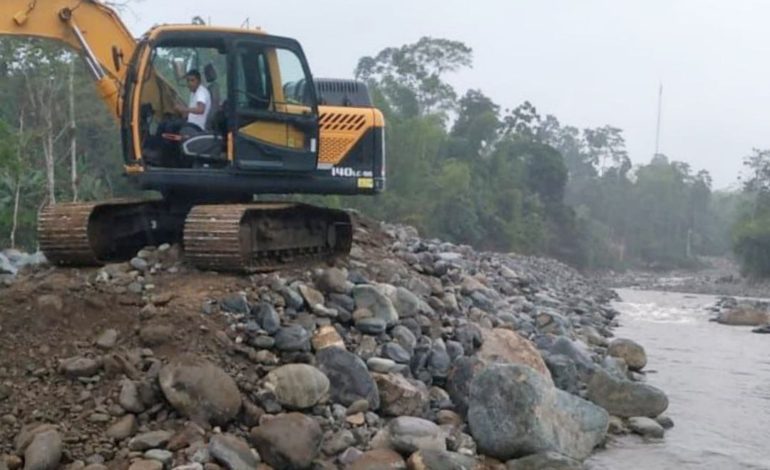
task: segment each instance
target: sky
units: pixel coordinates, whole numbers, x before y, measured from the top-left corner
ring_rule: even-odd
[[[754,148],[770,148],[770,0],[476,0],[215,0],[134,0],[123,18],[137,36],[158,23],[187,23],[196,14],[218,25],[239,26],[247,22],[272,34],[297,38],[303,45],[315,77],[350,78],[360,56],[374,55],[383,48],[416,42],[422,35],[462,41],[474,50],[474,66],[448,78],[462,94],[468,88],[479,88],[505,109],[515,107],[528,99],[542,115],[553,114],[563,123],[581,128],[611,125],[623,129],[633,163],[647,163],[654,154],[658,91],[663,84],[662,126],[659,150],[671,159],[688,162],[694,170],[705,169],[711,173],[716,189],[736,186],[743,159]]]

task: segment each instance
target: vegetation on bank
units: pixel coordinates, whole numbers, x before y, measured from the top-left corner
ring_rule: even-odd
[[[561,123],[555,116],[543,115],[529,101],[508,110],[476,88],[461,95],[447,82],[447,75],[472,66],[472,50],[460,42],[425,37],[414,44],[388,48],[360,60],[354,75],[370,84],[375,101],[387,117],[388,190],[376,198],[312,198],[319,203],[354,207],[375,217],[415,225],[424,234],[491,250],[550,255],[581,268],[640,266],[664,268],[695,265],[699,256],[727,254],[733,241],[737,255],[746,262],[748,274],[768,275],[769,265],[770,221],[767,189],[750,185],[742,194],[712,192],[710,175],[658,154],[648,164],[632,165],[621,130],[612,126],[582,129]],[[78,58],[48,43],[3,37],[0,41],[0,130],[0,244],[35,249],[35,218],[38,208],[50,201],[93,200],[131,193],[122,176],[118,126],[96,94]],[[762,154],[763,172],[770,173],[767,155]]]

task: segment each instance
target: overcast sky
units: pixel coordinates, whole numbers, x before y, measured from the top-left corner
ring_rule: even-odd
[[[770,148],[770,1],[756,0],[477,0],[389,0],[385,1],[349,0],[144,0],[134,4],[124,18],[137,36],[156,23],[188,22],[197,14],[219,25],[240,26],[246,19],[274,34],[294,37],[303,44],[315,76],[350,77],[359,57],[415,41],[424,35],[463,41],[474,49],[474,68],[451,78],[460,91],[478,87],[504,108],[514,107],[527,99],[542,113],[556,115],[562,123],[584,128],[610,124],[624,129],[632,161],[647,162],[654,152],[658,83],[664,83],[661,153],[710,171],[718,189],[735,183],[744,157],[753,147]]]

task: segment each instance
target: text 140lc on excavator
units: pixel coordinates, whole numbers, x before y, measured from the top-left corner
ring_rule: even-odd
[[[81,54],[97,84],[101,96],[120,122],[125,173],[141,189],[160,191],[163,199],[50,205],[39,214],[39,244],[49,260],[57,264],[89,265],[126,260],[144,245],[183,241],[186,259],[202,269],[249,271],[270,269],[313,259],[322,259],[348,253],[352,240],[351,219],[342,211],[286,202],[253,203],[255,194],[375,194],[385,189],[384,118],[372,105],[365,84],[347,80],[314,80],[299,42],[292,39],[265,34],[259,30],[211,27],[204,25],[167,25],[155,27],[136,41],[113,9],[96,0],[1,0],[0,5],[0,35],[39,37],[61,41]],[[198,88],[187,88],[184,78],[205,90],[205,97],[190,103],[182,97],[191,92],[199,96]]]

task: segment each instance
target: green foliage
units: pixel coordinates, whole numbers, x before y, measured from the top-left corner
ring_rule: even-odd
[[[356,77],[378,85],[383,95],[392,107],[403,117],[412,117],[420,115],[445,112],[451,110],[454,106],[457,96],[453,87],[445,82],[443,75],[449,72],[454,72],[471,65],[472,57],[472,50],[462,42],[424,37],[417,42],[399,47],[392,47],[384,49],[375,56],[361,58],[355,71]]]
[[[743,274],[754,277],[770,278],[770,214],[764,214],[760,216],[743,219],[733,228],[733,249],[741,265]]]
[[[753,153],[744,159],[744,164],[749,171],[749,177],[744,183],[742,198],[738,203],[738,216],[733,225],[732,242],[732,247],[744,274],[749,276],[764,278],[770,277],[770,150],[754,149]]]

